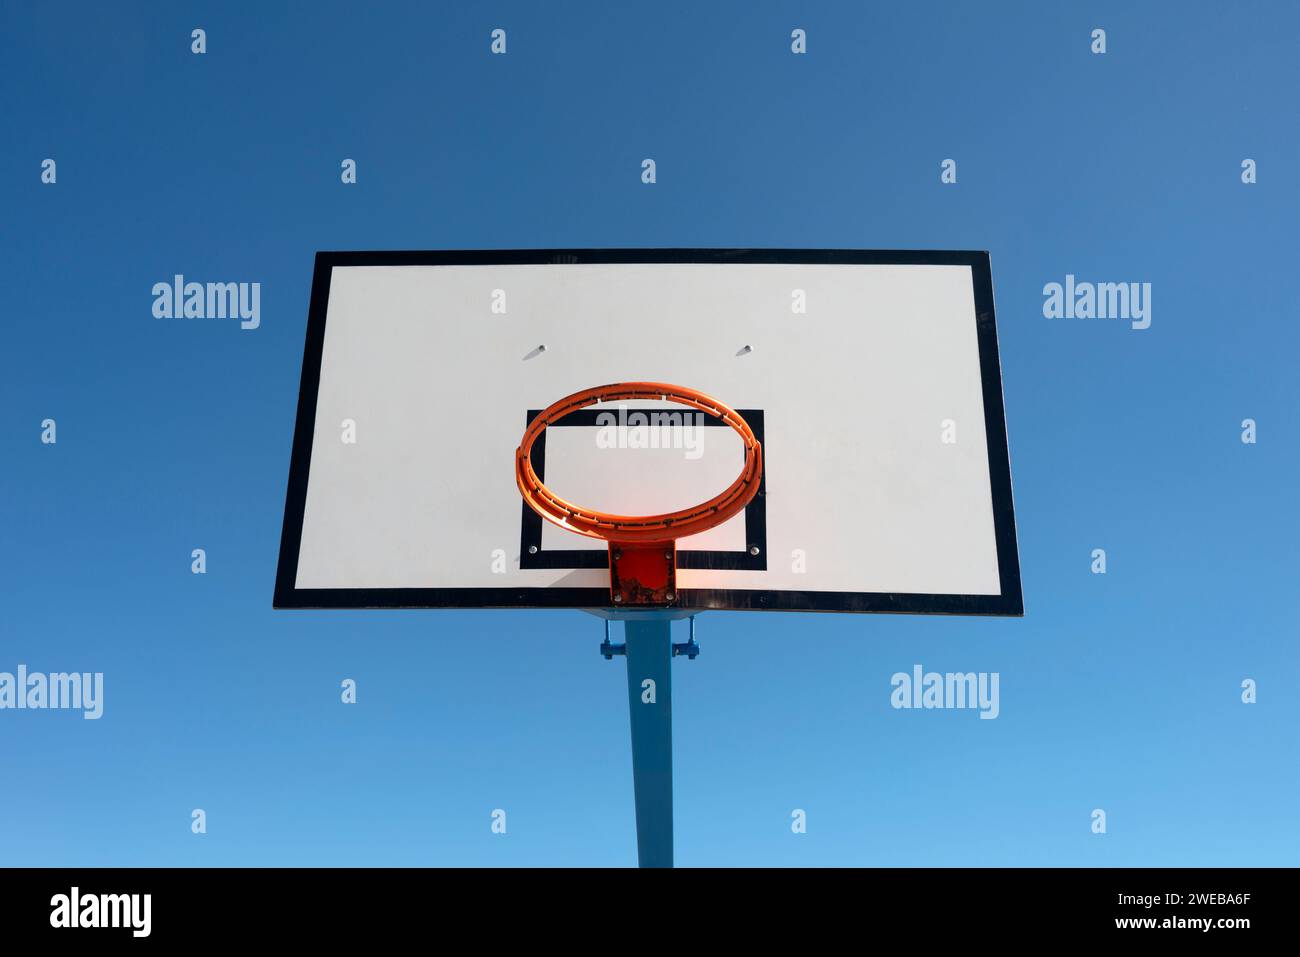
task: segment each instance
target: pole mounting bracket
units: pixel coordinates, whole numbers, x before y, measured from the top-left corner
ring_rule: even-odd
[[[695,630],[695,616],[691,615],[689,619],[690,625],[690,634],[687,642],[671,643],[671,657],[684,656],[693,661],[700,653],[700,647],[696,639]],[[600,646],[600,654],[607,660],[611,660],[616,656],[626,656],[626,645],[612,643],[609,636],[609,619],[605,623],[605,636]]]

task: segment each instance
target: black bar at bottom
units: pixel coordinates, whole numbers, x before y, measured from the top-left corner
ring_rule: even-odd
[[[676,921],[683,904],[733,939],[752,934],[762,938],[782,930],[810,941],[842,929],[863,942],[885,932],[928,944],[940,940],[994,943],[1034,939],[1131,938],[1136,942],[1210,940],[1226,946],[1294,932],[1294,869],[885,869],[695,870],[213,869],[49,869],[0,869],[0,932],[7,947],[26,940],[93,946],[149,939],[177,945],[288,941],[328,945],[409,941],[413,931],[480,943],[518,934],[544,937],[634,930],[657,934],[664,928],[627,902],[660,892],[664,920]],[[83,918],[89,897],[106,924],[115,914],[122,927],[67,927],[74,886]],[[141,933],[141,913],[144,893],[149,895],[147,938]]]

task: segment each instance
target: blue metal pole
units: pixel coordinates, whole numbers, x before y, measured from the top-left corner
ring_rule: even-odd
[[[671,642],[670,618],[625,621],[625,635],[639,866],[644,867],[673,867],[673,836]]]

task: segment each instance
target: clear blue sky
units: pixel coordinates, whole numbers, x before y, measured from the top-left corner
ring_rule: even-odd
[[[749,246],[988,249],[992,252],[1026,608],[1024,620],[716,614],[700,617],[701,658],[675,663],[677,858],[680,865],[1293,864],[1300,860],[1297,441],[1295,296],[1297,9],[1285,4],[949,4],[389,4],[9,5],[0,17],[0,93],[7,108],[0,160],[4,318],[0,371],[0,669],[104,671],[105,715],[0,710],[0,865],[233,864],[627,865],[635,861],[624,666],[599,658],[600,623],[579,612],[272,612],[271,602],[314,252],[318,249],[611,246]],[[150,286],[174,275],[262,282],[262,327],[152,319]],[[1001,716],[891,710],[889,677],[918,663],[931,670],[1001,672]],[[1042,287],[1070,273],[1087,280],[1152,282],[1152,327],[1042,317]],[[491,28],[508,29],[508,55],[488,55]],[[339,184],[342,158],[358,160],[359,184]],[[356,707],[337,700],[344,677],[360,683]],[[792,28],[808,30],[808,55],[788,52]],[[1089,573],[1091,549],[1108,551],[1108,575]],[[1259,681],[1259,704],[1239,702],[1242,679]],[[208,834],[190,834],[190,809],[207,810]],[[189,574],[194,547],[207,549],[208,575]],[[40,444],[42,419],[58,420],[58,445]],[[190,54],[192,28],[207,29],[208,54]],[[643,157],[658,161],[656,186],[638,181]],[[508,811],[507,836],[489,833],[494,807]],[[939,184],[943,159],[958,160],[958,184]],[[808,811],[808,834],[790,833],[791,809]],[[1090,833],[1091,809],[1107,810],[1108,834]],[[1107,54],[1089,52],[1092,28],[1107,29]],[[1258,420],[1258,445],[1239,441],[1245,417]],[[57,159],[57,185],[40,184],[44,158]],[[1258,184],[1239,181],[1245,157],[1258,161]]]

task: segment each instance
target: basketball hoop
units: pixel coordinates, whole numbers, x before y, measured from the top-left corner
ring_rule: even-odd
[[[744,510],[760,489],[762,473],[762,449],[747,422],[733,409],[699,390],[657,382],[631,382],[597,386],[560,399],[537,415],[529,425],[516,452],[516,482],[526,504],[544,518],[574,533],[608,541],[612,601],[618,605],[668,605],[676,601],[676,540],[706,531],[723,523]],[[708,413],[736,431],[744,444],[744,463],[739,477],[720,494],[697,506],[669,513],[635,516],[606,513],[579,507],[557,496],[541,480],[530,461],[533,445],[549,425],[580,409],[605,401],[636,400],[667,400]]]

